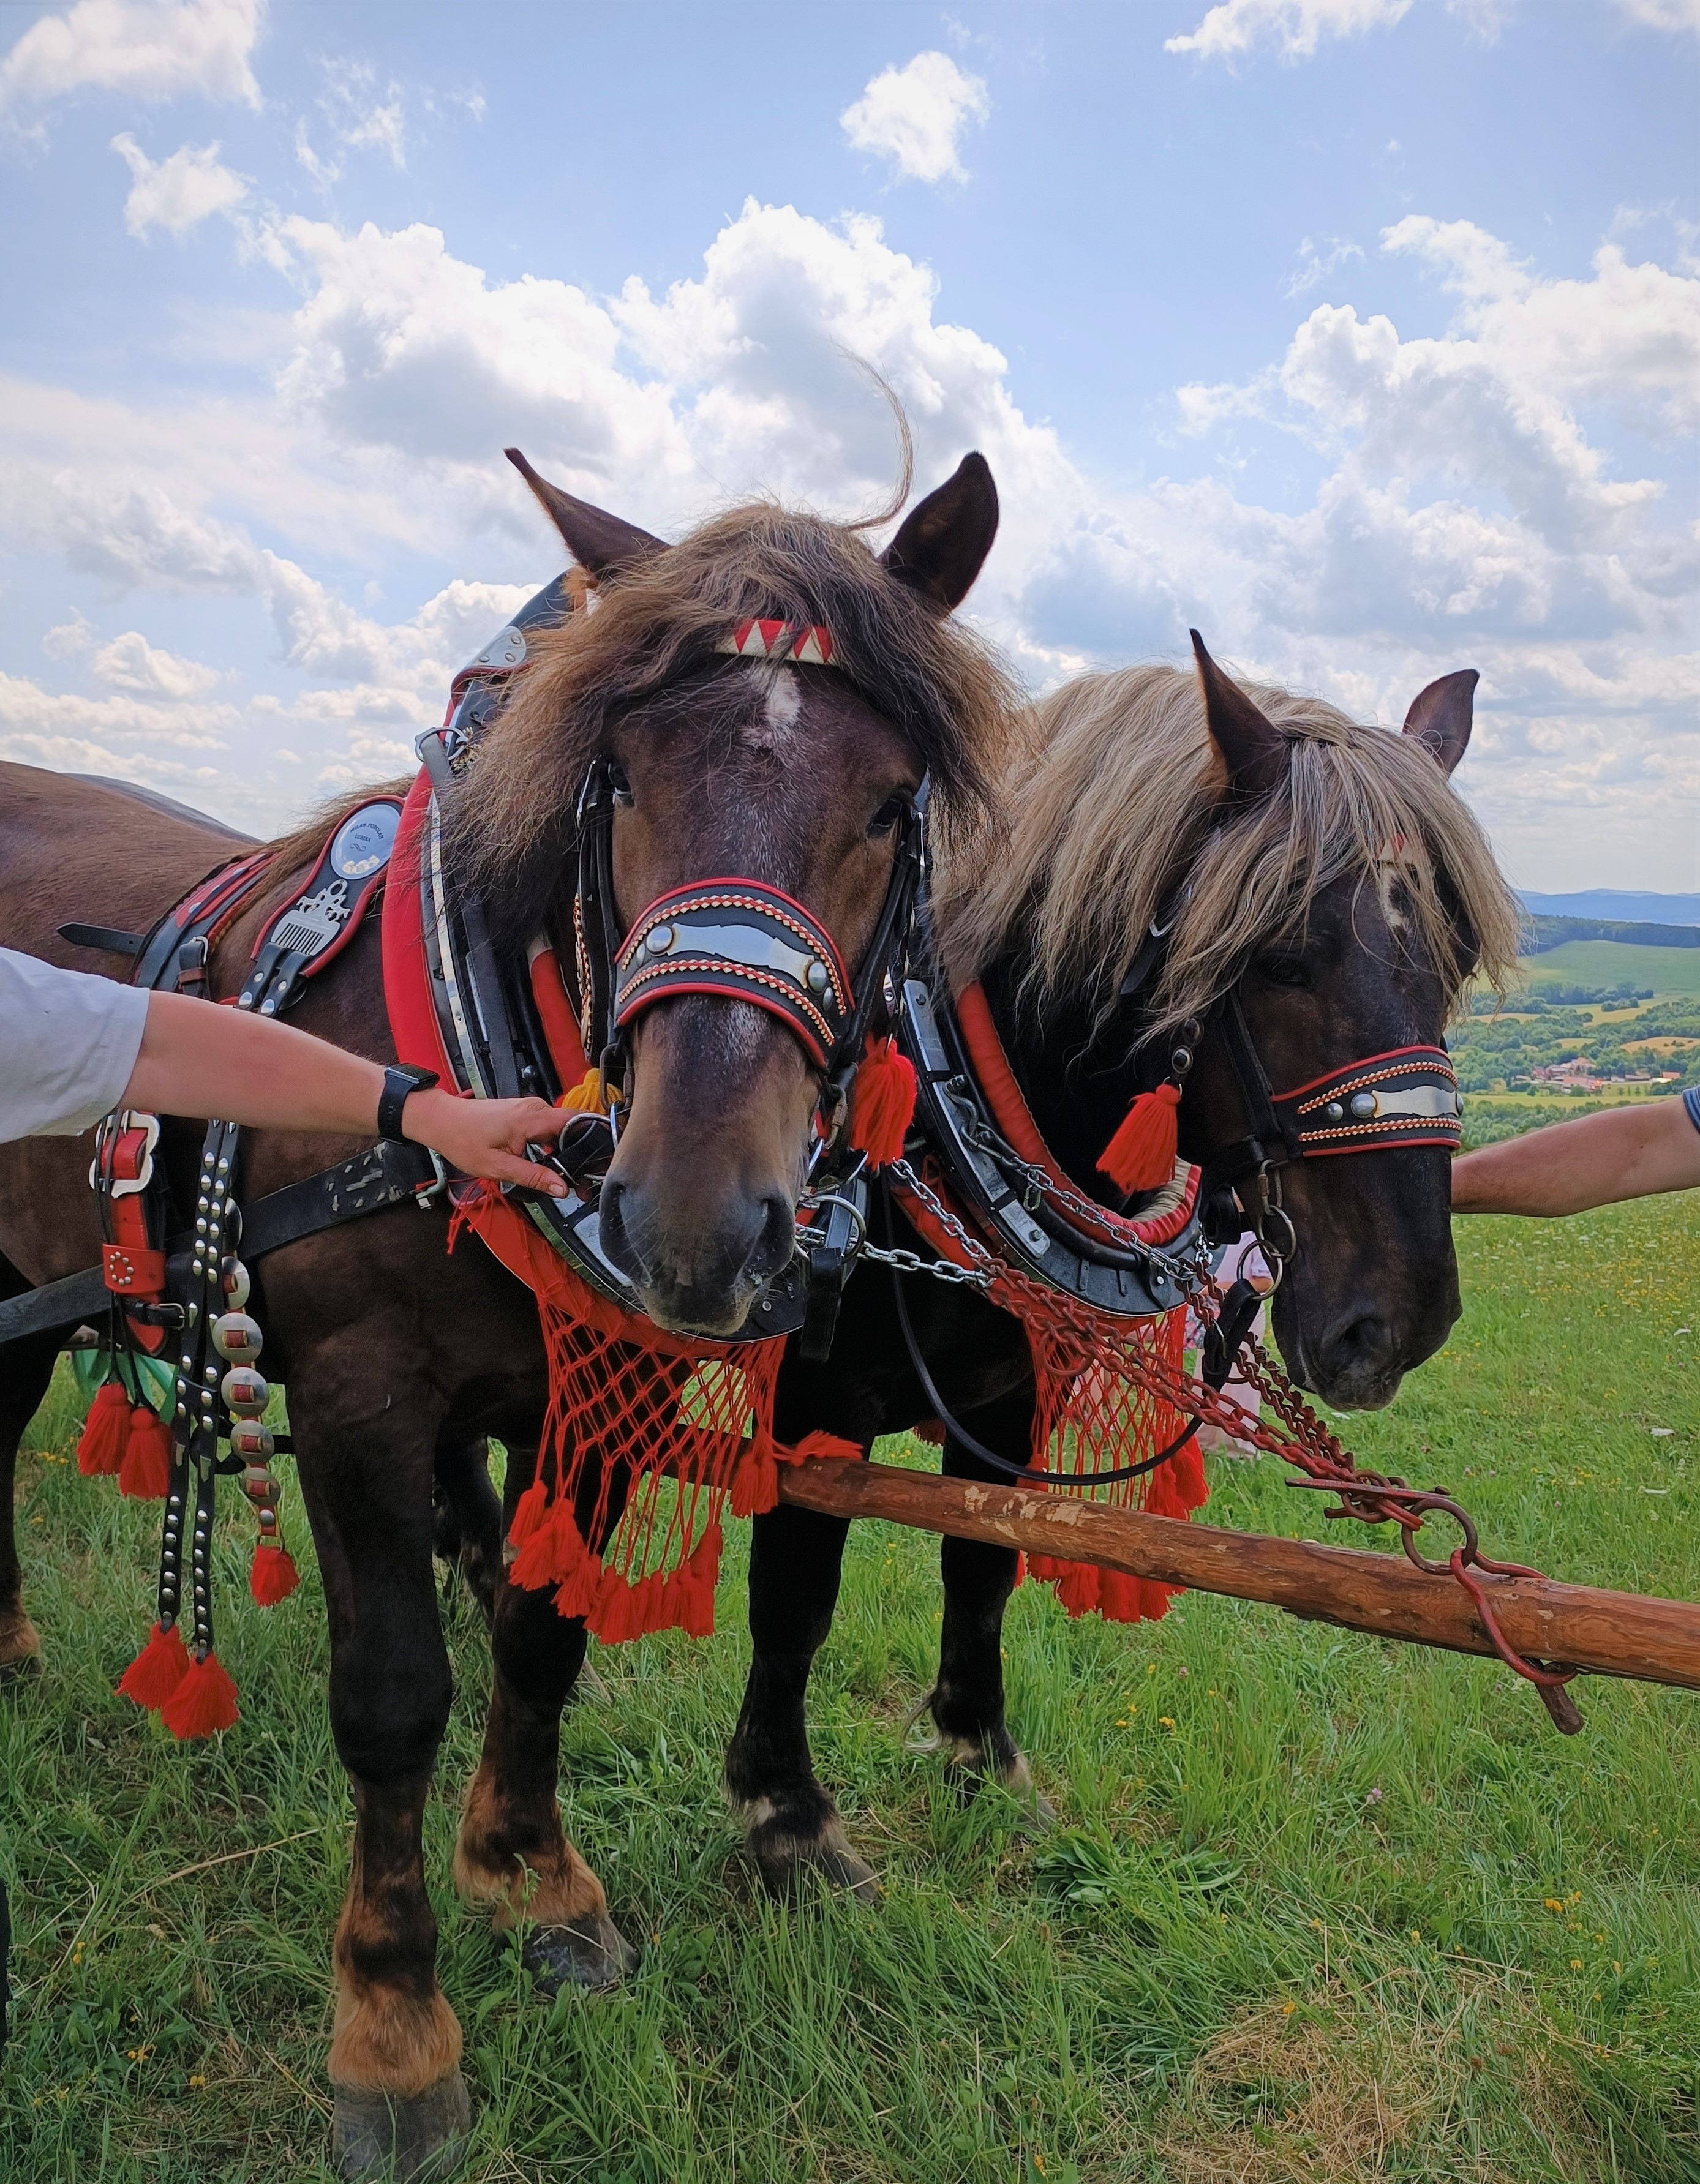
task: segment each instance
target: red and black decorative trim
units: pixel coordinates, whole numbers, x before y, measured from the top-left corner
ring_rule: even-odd
[[[1272,1103],[1289,1147],[1298,1157],[1314,1158],[1365,1150],[1430,1145],[1457,1150],[1462,1138],[1461,1104],[1455,1072],[1444,1048],[1415,1045],[1363,1058],[1285,1093],[1272,1095]]]
[[[621,1030],[653,1002],[692,993],[745,1000],[779,1018],[796,1035],[817,1067],[826,1068],[841,1043],[854,1007],[849,977],[833,937],[804,906],[778,889],[747,878],[711,878],[676,889],[656,899],[638,916],[616,957],[614,1023]]]

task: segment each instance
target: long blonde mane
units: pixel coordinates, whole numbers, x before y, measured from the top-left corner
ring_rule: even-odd
[[[983,971],[1018,934],[1031,951],[1023,996],[1035,1009],[1065,993],[1107,1009],[1168,891],[1190,874],[1193,893],[1177,919],[1155,1001],[1157,1029],[1198,1015],[1239,979],[1254,950],[1296,939],[1318,892],[1346,874],[1374,875],[1401,841],[1402,911],[1455,998],[1474,967],[1502,989],[1515,964],[1517,908],[1483,832],[1428,750],[1414,738],[1357,724],[1324,700],[1247,682],[1246,692],[1292,742],[1290,768],[1279,792],[1238,811],[1223,807],[1224,768],[1210,737],[1196,674],[1165,666],[1143,666],[1077,678],[1029,709],[1022,751],[1000,785],[1006,821],[994,854],[951,859],[941,875],[939,916],[947,963],[958,987]],[[1469,928],[1460,961],[1459,927]]]

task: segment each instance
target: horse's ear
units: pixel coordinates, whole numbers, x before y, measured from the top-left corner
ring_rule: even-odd
[[[1416,738],[1428,749],[1447,774],[1451,775],[1465,754],[1472,730],[1474,692],[1480,679],[1478,671],[1469,669],[1455,671],[1429,684],[1413,700],[1403,725],[1403,734]]]
[[[915,506],[879,559],[884,567],[943,613],[953,610],[970,590],[994,542],[999,522],[999,500],[989,468],[978,451],[966,455],[951,477]]]
[[[504,450],[555,525],[575,560],[595,579],[666,550],[666,541],[574,497],[540,476],[517,448]]]
[[[1247,800],[1262,797],[1279,788],[1286,777],[1290,758],[1290,743],[1246,694],[1215,665],[1196,629],[1190,632],[1196,656],[1210,734],[1228,770],[1229,794]]]

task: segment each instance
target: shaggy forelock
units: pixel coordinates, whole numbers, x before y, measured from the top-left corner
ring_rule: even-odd
[[[1023,996],[1034,1008],[1067,992],[1108,1010],[1151,925],[1179,881],[1190,876],[1193,889],[1175,923],[1155,1003],[1155,1030],[1199,1016],[1241,976],[1254,950],[1300,935],[1309,904],[1335,879],[1372,872],[1395,836],[1426,852],[1400,862],[1407,917],[1452,1000],[1477,967],[1502,991],[1515,966],[1517,909],[1484,833],[1429,752],[1413,738],[1357,724],[1323,700],[1251,683],[1241,687],[1292,744],[1284,787],[1247,807],[1223,805],[1224,770],[1209,735],[1199,682],[1192,671],[1151,665],[1076,679],[1029,710],[1022,752],[1002,783],[1009,823],[999,859],[986,871],[951,858],[940,896],[946,958],[958,986],[983,972],[1020,932],[1031,948]]]
[[[538,918],[557,903],[573,849],[575,805],[588,766],[621,719],[640,710],[659,736],[688,725],[723,734],[735,728],[756,698],[750,682],[716,652],[739,621],[759,616],[828,627],[833,640],[833,668],[799,671],[836,673],[911,744],[929,776],[942,838],[983,827],[990,801],[989,777],[1004,761],[1015,705],[1010,688],[990,654],[965,627],[932,611],[912,589],[888,573],[855,531],[766,504],[741,508],[705,524],[677,544],[601,586],[596,607],[532,640],[532,660],[485,739],[449,816],[449,857],[493,904],[520,904]]]

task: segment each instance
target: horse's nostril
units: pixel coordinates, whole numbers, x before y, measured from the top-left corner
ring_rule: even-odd
[[[778,1273],[789,1262],[794,1250],[795,1231],[794,1210],[789,1201],[777,1195],[768,1195],[760,1201],[763,1217],[760,1233],[748,1263],[749,1271],[761,1279]]]
[[[1327,1371],[1334,1375],[1383,1370],[1393,1362],[1399,1345],[1395,1330],[1385,1320],[1372,1316],[1361,1316],[1335,1333],[1324,1346],[1323,1362]]]
[[[604,1182],[599,1201],[599,1238],[603,1250],[619,1269],[631,1279],[638,1279],[642,1271],[633,1251],[625,1218],[625,1185],[611,1177]]]

